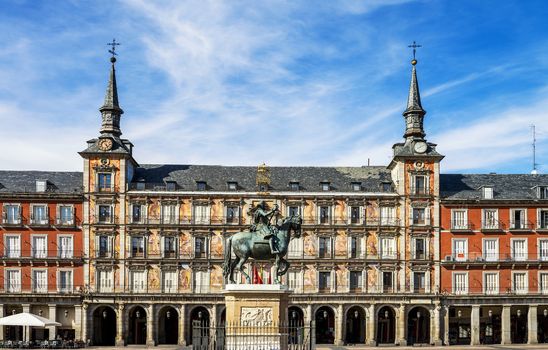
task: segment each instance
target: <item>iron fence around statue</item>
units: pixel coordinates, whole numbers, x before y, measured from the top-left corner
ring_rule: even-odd
[[[315,325],[313,321],[307,326],[301,322],[291,322],[278,325],[253,325],[229,324],[211,325],[205,322],[199,321],[193,321],[192,328],[192,346],[193,350],[303,350],[311,350],[315,348]]]

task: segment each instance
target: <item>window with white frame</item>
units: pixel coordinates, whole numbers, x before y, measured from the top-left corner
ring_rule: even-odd
[[[320,271],[319,274],[319,282],[318,284],[319,292],[329,292],[331,289],[331,272],[327,271]]]
[[[48,181],[46,180],[36,180],[36,192],[45,192],[47,191],[47,187]]]
[[[96,256],[100,258],[104,258],[113,257],[113,249],[112,247],[113,237],[108,235],[100,235],[96,236]]]
[[[33,292],[38,293],[46,293],[47,291],[47,270],[41,269],[33,269],[32,272],[32,276]]]
[[[226,206],[226,223],[232,224],[236,224],[239,223],[239,206],[235,204],[231,204]]]
[[[21,292],[22,287],[21,282],[21,273],[20,269],[5,269],[5,291],[8,292]]]
[[[3,207],[3,222],[7,224],[16,225],[21,223],[21,209],[19,204],[5,204]]]
[[[74,217],[73,210],[74,210],[72,205],[60,205],[58,207],[57,224],[62,225],[73,225],[74,223]]]
[[[208,238],[204,236],[198,236],[194,237],[194,257],[197,258],[206,258],[207,256]]]
[[[113,210],[112,205],[99,205],[98,208],[99,215],[98,220],[99,223],[113,223]]]
[[[524,209],[511,209],[510,214],[510,228],[513,229],[524,229],[528,228],[526,216],[526,210]]]
[[[32,235],[32,257],[37,258],[46,258],[47,256],[47,236],[45,235]]]
[[[483,257],[485,261],[498,261],[499,253],[498,243],[498,239],[494,238],[489,238],[487,239],[483,239]]]
[[[537,191],[537,197],[540,199],[548,199],[548,186],[539,186]]]
[[[5,235],[5,241],[4,245],[5,249],[5,253],[6,257],[11,258],[17,258],[21,257],[21,245],[20,236],[18,235]]]
[[[429,225],[430,223],[429,212],[429,208],[412,208],[412,225]]]
[[[331,257],[331,244],[332,240],[331,237],[318,237],[319,242],[319,246],[318,253],[319,258],[327,258]]]
[[[548,261],[548,239],[539,239],[538,242],[538,259],[541,261]]]
[[[482,228],[487,229],[497,229],[499,228],[498,221],[498,209],[483,209],[482,226]]]
[[[59,270],[57,276],[57,286],[58,292],[63,293],[69,293],[73,291],[73,274],[71,270]]]
[[[485,199],[493,199],[494,195],[494,192],[493,187],[487,186],[486,186],[482,188],[482,198]]]
[[[538,212],[537,225],[539,229],[548,229],[548,209],[538,209]]]
[[[114,275],[113,270],[97,270],[97,287],[98,291],[104,293],[108,293],[113,292],[114,282]]]
[[[424,272],[417,271],[413,272],[413,292],[418,293],[424,293],[426,289],[426,273]]]
[[[175,204],[167,204],[163,203],[161,207],[161,222],[164,224],[176,224],[177,222],[177,205]]]
[[[412,194],[417,195],[427,194],[428,192],[427,181],[427,177],[424,175],[413,175],[412,178],[412,186],[411,190]]]
[[[97,191],[100,192],[108,192],[112,190],[112,184],[113,186],[112,179],[112,174],[110,173],[98,173],[97,176]]]
[[[175,270],[164,270],[166,271],[162,271],[162,291],[165,293],[173,293],[177,292],[177,271]]]
[[[145,237],[143,236],[131,236],[131,257],[145,257]]]
[[[31,224],[40,225],[45,225],[49,223],[48,212],[48,207],[44,204],[34,204],[36,205],[32,205],[31,212]]]
[[[379,211],[380,213],[380,225],[390,226],[395,225],[396,221],[396,208],[392,206],[383,206],[385,207],[380,207]]]
[[[144,210],[143,209],[143,205],[135,203],[131,205],[131,222],[134,223],[142,223],[144,218],[143,214]]]
[[[289,289],[297,293],[302,292],[302,288],[303,282],[302,275],[301,271],[297,271],[296,270],[292,271],[288,271],[287,276],[287,284]]]
[[[135,271],[130,271],[130,292],[137,293],[142,293],[146,292],[147,288],[147,280],[146,271],[142,270],[133,270]]]
[[[453,209],[452,212],[452,228],[456,230],[464,230],[469,229],[468,220],[467,213],[468,215],[468,210],[466,209]]]
[[[422,260],[426,258],[426,242],[425,238],[421,237],[413,237],[411,241],[411,252],[412,258],[418,260]]]
[[[202,203],[200,204],[196,204],[193,206],[194,214],[194,223],[197,224],[209,224],[210,218],[210,206],[207,204]]]
[[[348,238],[349,246],[349,257],[352,258],[360,258],[362,254],[361,241],[361,237],[355,236],[351,236]]]
[[[65,259],[72,258],[74,254],[73,249],[73,237],[68,235],[61,235],[63,236],[58,236],[58,257]]]
[[[542,273],[539,273],[539,293],[544,294],[548,294],[548,273],[544,272],[540,272]]]
[[[499,274],[495,272],[485,272],[483,276],[484,278],[483,283],[484,289],[484,293],[487,294],[498,294],[499,290]]]
[[[291,217],[292,216],[296,216],[300,215],[301,210],[299,205],[289,205],[287,208],[287,216]]]
[[[464,272],[454,272],[453,275],[453,294],[461,295],[463,294],[467,294],[468,292],[468,273]]]
[[[512,259],[516,261],[523,261],[527,260],[527,239],[525,238],[521,239],[513,239],[515,238],[511,239],[511,249]]]
[[[383,271],[381,276],[382,278],[382,292],[387,293],[391,293],[395,292],[394,279],[394,272],[392,271]]]
[[[362,290],[363,286],[363,280],[362,271],[350,271],[349,274],[349,290],[352,292],[357,292]]]
[[[453,256],[456,261],[466,261],[468,257],[468,243],[467,239],[453,239],[452,244]]]
[[[194,292],[197,293],[208,293],[209,291],[210,284],[209,271],[194,271]]]
[[[327,205],[323,205],[318,208],[318,215],[319,223],[322,224],[328,224],[330,223],[331,213],[331,207]]]
[[[177,257],[177,237],[173,236],[164,236],[161,241],[162,247],[162,256],[165,258],[173,258]]]
[[[362,220],[362,211],[360,206],[350,206],[349,209],[349,222],[352,224],[361,224]]]
[[[528,287],[527,272],[512,272],[512,288],[515,294],[526,294],[528,290]]]
[[[321,181],[320,186],[323,192],[324,191],[329,191],[331,189],[330,182],[322,182]]]
[[[288,248],[288,258],[298,258],[303,256],[303,239],[304,238],[300,237],[298,238],[294,238],[290,240]]]
[[[396,239],[393,237],[382,237],[380,240],[380,253],[381,251],[380,258],[383,259],[395,259],[396,257]]]

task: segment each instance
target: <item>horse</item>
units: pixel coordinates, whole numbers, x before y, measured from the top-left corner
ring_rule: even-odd
[[[269,241],[256,232],[244,231],[236,233],[227,240],[227,245],[224,258],[223,269],[223,275],[225,280],[235,284],[233,273],[237,267],[245,277],[248,284],[251,283],[251,278],[244,270],[243,266],[250,257],[256,260],[271,260],[275,258],[276,275],[274,281],[276,284],[280,283],[279,277],[285,274],[289,267],[289,263],[283,258],[287,253],[292,231],[294,232],[294,237],[299,238],[301,235],[301,230],[302,218],[298,215],[294,215],[283,219],[281,224],[274,234],[274,238],[277,244],[278,253],[274,254],[271,251]],[[236,257],[232,262],[231,252],[233,251]],[[284,265],[283,269],[279,265]]]

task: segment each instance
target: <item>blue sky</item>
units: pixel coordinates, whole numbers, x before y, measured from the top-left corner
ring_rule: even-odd
[[[440,1],[436,0],[336,1],[144,1],[40,1],[0,1],[0,131],[0,169],[81,170],[82,161],[76,152],[85,148],[85,141],[98,135],[100,116],[98,110],[104,97],[109,67],[106,43],[114,37],[120,42],[117,70],[120,102],[125,112],[122,118],[123,135],[135,144],[135,159],[141,163],[255,165],[264,162],[270,165],[340,165],[389,164],[392,144],[402,139],[404,107],[411,73],[409,44],[414,40],[423,45],[417,55],[427,137],[446,157],[441,166],[444,172],[483,172],[530,173],[532,164],[530,124],[537,125],[537,158],[541,172],[548,173],[548,1]]]

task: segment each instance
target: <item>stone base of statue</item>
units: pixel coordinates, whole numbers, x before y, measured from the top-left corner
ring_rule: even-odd
[[[269,350],[287,350],[287,321],[288,300],[291,292],[284,285],[236,284],[228,284],[225,288],[226,317],[225,338],[226,350],[242,350],[246,349]]]

